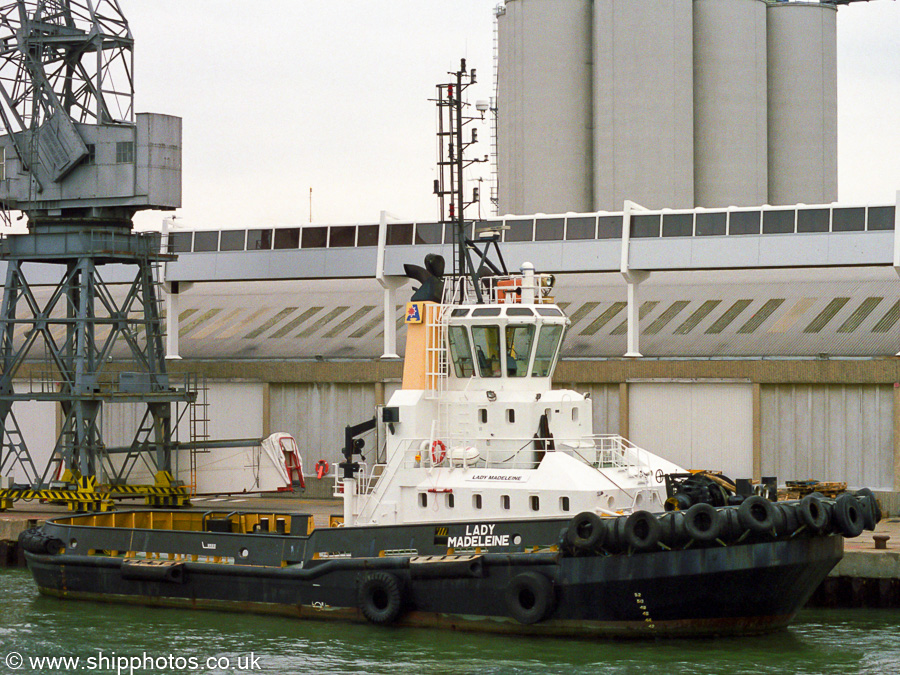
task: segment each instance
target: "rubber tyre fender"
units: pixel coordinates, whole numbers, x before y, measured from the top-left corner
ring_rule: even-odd
[[[715,540],[719,535],[724,523],[724,514],[711,505],[704,503],[692,505],[685,513],[684,528],[690,538],[698,541],[707,542]]]
[[[846,538],[852,538],[858,536],[862,533],[864,526],[864,517],[862,508],[858,500],[847,492],[839,496],[835,502],[834,506],[833,515],[834,521],[838,531]]]
[[[881,512],[873,492],[868,488],[863,488],[856,491],[855,495],[862,507],[864,518],[864,525],[865,529],[870,531],[874,530],[881,518]]]
[[[603,545],[606,535],[606,525],[598,515],[592,512],[582,512],[574,517],[568,527],[567,542],[576,549],[583,551],[594,551]]]
[[[760,534],[772,531],[775,525],[776,513],[774,504],[765,498],[759,495],[753,495],[745,500],[738,508],[738,515],[741,526],[746,530]]]
[[[738,515],[738,509],[733,506],[718,510],[723,519],[723,525],[720,531],[718,538],[727,541],[734,541],[740,538],[744,530],[740,523]]]
[[[367,620],[376,625],[384,625],[392,623],[399,617],[402,607],[402,593],[399,580],[393,575],[386,572],[374,572],[367,575],[360,586],[358,594],[358,600],[360,609]]]
[[[48,537],[45,541],[43,547],[45,553],[52,555],[58,555],[64,548],[64,544],[60,539],[53,537]]]
[[[776,531],[779,536],[790,536],[800,528],[803,523],[801,519],[799,503],[775,503],[776,512],[780,515],[776,520]],[[826,516],[826,526],[827,524],[827,514]]]
[[[624,526],[624,539],[628,546],[638,551],[645,552],[657,549],[661,533],[661,526],[656,516],[648,511],[644,510],[639,510],[628,516]]]
[[[820,533],[825,529],[828,524],[829,520],[828,514],[821,499],[812,493],[802,498],[797,508],[798,509],[801,522],[809,529],[816,533]]]
[[[684,512],[677,511],[667,512],[660,516],[658,520],[661,527],[661,531],[660,542],[665,545],[671,548],[676,548],[685,544],[689,539],[684,530]]]
[[[512,578],[505,591],[505,602],[510,616],[522,624],[531,625],[544,620],[554,608],[555,602],[553,584],[546,576],[536,572],[525,572]]]

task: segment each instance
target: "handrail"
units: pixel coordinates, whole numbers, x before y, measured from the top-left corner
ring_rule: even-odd
[[[429,439],[405,439],[395,451],[404,455],[401,462],[388,462],[388,466],[394,465],[393,470],[380,476],[379,481],[387,481],[399,467],[408,468],[442,468],[461,467],[468,468],[481,467],[491,469],[534,469],[539,465],[544,453],[559,452],[567,454],[598,470],[628,471],[648,466],[649,453],[622,437],[614,434],[600,434],[570,438],[499,437],[462,439],[451,436],[439,439],[445,443],[447,450],[446,458],[440,463],[433,463],[430,453],[421,451],[421,444]],[[370,474],[361,470],[357,493],[362,496],[370,493],[369,486]],[[545,445],[553,444],[555,449],[542,450],[534,446],[543,441]],[[340,494],[337,481],[335,495]],[[470,459],[473,450],[478,452]]]

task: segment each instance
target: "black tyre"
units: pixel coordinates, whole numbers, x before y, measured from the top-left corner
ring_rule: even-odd
[[[505,591],[505,599],[509,615],[521,623],[528,625],[537,623],[545,619],[553,609],[554,603],[553,585],[551,581],[543,575],[535,572],[527,572],[518,575],[511,580]]]
[[[43,548],[45,552],[51,555],[55,555],[60,553],[63,550],[64,546],[63,542],[57,538],[49,537],[44,541]]]
[[[864,521],[864,526],[866,530],[874,530],[877,524],[881,519],[882,516],[881,511],[874,494],[869,488],[863,488],[855,492],[856,499],[860,502],[863,509]]]
[[[833,518],[837,529],[844,537],[851,538],[858,536],[862,533],[864,526],[864,518],[861,505],[857,499],[848,493],[839,496],[835,502],[833,513]]]
[[[627,518],[624,527],[624,539],[627,545],[635,550],[644,552],[657,549],[661,533],[661,526],[656,516],[648,511],[641,510],[633,513]]]
[[[828,523],[828,514],[821,499],[813,494],[804,497],[800,502],[798,509],[801,522],[809,529],[817,533],[823,532]]]
[[[728,508],[724,508],[719,511],[723,520],[723,524],[719,534],[719,538],[725,541],[734,541],[740,538],[745,529],[741,526],[738,515],[738,509],[733,507]]]
[[[567,542],[576,549],[582,551],[595,551],[603,544],[606,534],[606,527],[604,522],[597,514],[590,512],[582,512],[574,517],[569,525],[567,535]]]
[[[358,597],[359,607],[366,618],[374,624],[383,625],[392,623],[398,618],[402,608],[402,595],[399,581],[394,575],[384,572],[376,572],[368,574],[360,586]]]
[[[787,536],[791,535],[801,527],[802,523],[800,512],[799,504],[791,503],[780,503],[775,504],[777,517],[776,518],[776,533],[781,536]]]
[[[709,504],[700,503],[692,506],[685,513],[684,527],[687,534],[691,539],[704,542],[713,541],[719,536],[724,521],[723,514]]]
[[[686,543],[689,539],[684,529],[684,512],[667,512],[658,519],[661,529],[660,542],[668,547],[675,548],[679,547]]]
[[[761,533],[770,532],[774,529],[776,516],[775,507],[773,503],[761,496],[757,495],[753,495],[745,500],[738,508],[738,516],[741,526],[746,530],[756,533]]]

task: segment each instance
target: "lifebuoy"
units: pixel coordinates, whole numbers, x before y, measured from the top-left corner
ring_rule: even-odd
[[[324,475],[328,473],[329,469],[329,465],[327,461],[321,458],[315,465],[316,474],[318,479],[322,479]]]
[[[650,551],[656,549],[660,540],[661,526],[656,516],[646,510],[640,510],[631,514],[626,520],[624,527],[624,538],[627,545],[638,551]]]
[[[834,504],[833,517],[838,529],[844,537],[852,538],[860,535],[864,528],[864,518],[861,506],[857,499],[848,493],[839,496]]]
[[[602,546],[606,535],[606,528],[602,519],[596,514],[592,512],[582,512],[573,518],[568,527],[566,538],[567,542],[576,549],[583,551],[593,551]]]
[[[402,608],[402,595],[399,581],[395,576],[386,572],[373,572],[366,576],[360,587],[358,598],[359,606],[366,619],[375,624],[382,625],[392,623],[398,618]]]
[[[828,523],[828,515],[820,498],[813,494],[808,494],[801,500],[798,508],[801,522],[811,530],[816,533],[822,532]]]
[[[767,499],[759,495],[752,495],[743,501],[738,509],[738,516],[741,526],[745,529],[759,534],[772,531],[775,525],[776,512],[773,504]]]
[[[723,515],[714,507],[705,503],[699,503],[690,507],[684,514],[684,530],[690,538],[699,541],[706,542],[716,540],[723,526]]]
[[[509,614],[520,623],[528,625],[537,623],[546,618],[553,609],[554,601],[552,582],[544,575],[534,572],[527,572],[518,575],[511,580],[505,591],[505,599]]]
[[[446,457],[446,447],[443,441],[436,439],[431,443],[431,456],[433,464],[441,464]]]

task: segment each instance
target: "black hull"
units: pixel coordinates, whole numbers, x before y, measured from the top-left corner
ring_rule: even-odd
[[[639,554],[568,556],[546,553],[488,554],[477,557],[477,565],[440,567],[412,566],[408,558],[389,557],[320,561],[300,569],[197,562],[184,562],[176,579],[135,578],[117,556],[25,553],[40,592],[62,598],[132,603],[144,605],[266,613],[318,620],[367,621],[361,606],[361,587],[371,575],[388,574],[397,580],[402,607],[389,621],[397,625],[428,626],[501,633],[596,637],[704,636],[766,632],[786,626],[842,556],[843,540],[838,534]],[[545,611],[537,618],[523,614],[509,590],[520,580],[538,575],[549,581]],[[543,586],[526,590],[541,595]]]

